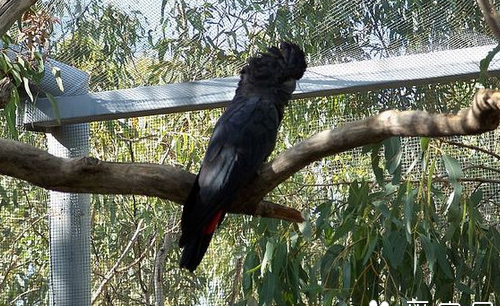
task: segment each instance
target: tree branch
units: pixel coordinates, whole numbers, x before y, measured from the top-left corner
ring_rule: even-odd
[[[163,242],[157,251],[155,260],[154,275],[155,306],[164,306],[163,275],[166,256],[170,250],[173,239],[171,231],[164,234]]]
[[[92,157],[72,158],[60,158],[52,155],[45,151],[32,146],[11,140],[0,139],[0,174],[18,178],[49,190],[73,193],[130,194],[152,196],[173,201],[180,204],[184,203],[194,182],[195,175],[181,169],[172,166],[141,163],[118,163],[101,161]],[[259,204],[264,212],[277,212],[277,218],[298,222],[303,221],[300,212],[290,208],[266,201]],[[228,212],[239,213],[244,213],[237,207]],[[272,214],[260,216],[269,217],[276,217]]]
[[[500,91],[482,89],[477,92],[470,107],[462,110],[456,114],[432,114],[422,111],[400,111],[390,110],[368,118],[348,123],[341,127],[320,132],[278,155],[275,159],[263,165],[253,182],[237,194],[228,212],[275,218],[298,222],[303,220],[300,214],[297,210],[262,200],[267,193],[301,169],[314,161],[358,147],[379,142],[393,136],[417,136],[438,137],[479,134],[497,128],[500,120]],[[28,145],[9,140],[0,140],[0,174],[22,179],[44,188],[63,192],[117,194],[132,194],[154,196],[180,203],[184,203],[194,181],[195,175],[181,169],[165,165],[137,163],[117,163],[100,161],[90,157],[68,159],[58,158],[44,151]]]
[[[341,127],[318,133],[280,154],[272,161],[264,165],[260,170],[260,175],[250,184],[245,192],[240,193],[233,204],[247,209],[243,213],[261,215],[279,215],[279,212],[265,211],[267,207],[256,205],[257,199],[259,199],[296,172],[314,161],[358,147],[379,142],[390,137],[396,136],[415,137],[439,137],[463,135],[474,135],[497,129],[500,118],[500,91],[482,89],[477,91],[473,99],[471,107],[462,110],[456,114],[432,114],[422,111],[404,111],[390,110],[368,118],[348,123]]]
[[[438,139],[440,142],[447,143],[447,144],[457,146],[474,150],[484,153],[499,160],[500,160],[500,155],[490,150],[484,149],[480,147],[472,145],[470,145],[458,142],[448,140],[444,139]]]
[[[496,38],[499,43],[500,41],[500,20],[498,16],[495,8],[490,1],[491,0],[477,0],[477,2],[489,27],[493,34]]]
[[[10,28],[15,21],[20,18],[23,13],[38,0],[0,0],[0,37],[4,35]]]
[[[91,301],[91,305],[92,305],[96,302],[98,297],[101,293],[106,285],[109,281],[117,272],[118,266],[127,253],[134,243],[137,238],[138,238],[139,234],[144,228],[140,228],[142,227],[143,220],[140,220],[137,226],[137,228],[131,239],[129,241],[127,245],[121,255],[110,270],[108,272],[105,276],[99,287],[97,289],[92,295]]]

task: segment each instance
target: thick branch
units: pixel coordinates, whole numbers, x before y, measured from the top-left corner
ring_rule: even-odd
[[[462,135],[475,135],[496,129],[499,123],[500,111],[500,91],[481,89],[475,95],[470,108],[463,109],[457,114],[432,114],[422,111],[403,111],[389,110],[375,116],[345,124],[341,127],[320,132],[278,155],[274,160],[264,165],[260,170],[260,174],[252,183],[245,192],[241,193],[234,203],[249,210],[244,213],[250,213],[253,208],[255,214],[264,214],[259,210],[267,208],[254,204],[262,197],[296,172],[314,161],[358,147],[379,142],[392,136],[401,136],[440,137]]]
[[[264,165],[254,181],[237,195],[233,205],[229,208],[229,212],[276,218],[293,221],[302,221],[300,213],[296,210],[261,200],[266,194],[303,167],[319,159],[365,145],[379,142],[393,136],[416,136],[441,137],[459,135],[474,135],[498,128],[500,113],[500,91],[481,90],[476,93],[471,107],[463,110],[456,114],[431,114],[421,111],[387,111],[375,116],[346,124],[342,127],[321,132],[283,152],[272,161]],[[181,169],[170,166],[152,164],[103,162],[92,158],[65,159],[56,157],[44,151],[25,144],[8,140],[0,140],[0,173],[28,181],[39,186],[56,191],[111,194],[134,194],[154,196],[180,203],[184,202],[194,181],[194,175]]]
[[[131,194],[153,196],[173,201],[180,204],[184,203],[194,181],[195,175],[181,169],[165,165],[138,163],[120,163],[106,162],[93,158],[86,157],[80,158],[60,158],[52,155],[45,151],[29,145],[10,140],[0,139],[0,174],[18,178],[47,189],[64,192],[77,193],[122,194]],[[274,217],[290,221],[301,222],[302,218],[300,213],[294,209],[263,201],[257,205],[262,207],[260,215],[266,217]],[[240,207],[235,207],[228,212],[237,213],[244,213]]]
[[[500,20],[498,16],[495,8],[490,1],[491,0],[477,0],[477,2],[489,27],[493,34],[500,43]]]
[[[11,26],[16,20],[20,18],[24,11],[25,11],[38,0],[0,0],[0,36],[2,36],[8,31]]]

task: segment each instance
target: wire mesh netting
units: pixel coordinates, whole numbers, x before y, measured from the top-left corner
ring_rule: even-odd
[[[131,1],[99,1],[85,0],[66,4],[59,1],[48,1],[43,4],[44,9],[58,17],[59,23],[54,29],[53,38],[47,47],[52,57],[64,63],[69,63],[91,74],[91,91],[195,80],[235,75],[245,64],[247,54],[254,54],[281,39],[290,39],[300,44],[306,41],[317,48],[307,56],[310,66],[321,65],[481,46],[495,43],[482,20],[476,3],[463,1],[441,1],[383,2],[378,6],[375,1],[362,0],[348,3],[338,1],[331,3],[283,2],[255,3],[243,1],[237,4],[230,1],[199,2],[195,1],[151,1],[147,3]],[[66,76],[67,82],[71,82],[71,76]]]
[[[495,44],[474,1],[296,1],[271,1],[267,3],[247,1],[87,1],[44,1],[39,6],[58,18],[50,44],[44,48],[50,58],[75,67],[90,74],[90,91],[114,90],[237,75],[249,56],[282,39],[294,41],[305,48],[310,66],[362,61],[420,53],[459,49]],[[91,271],[91,282],[74,289],[87,294],[91,285],[92,299],[104,305],[133,305],[152,304],[157,291],[162,291],[166,305],[233,305],[245,296],[249,305],[253,305],[246,294],[249,285],[243,282],[244,265],[264,225],[269,227],[272,221],[244,216],[229,216],[215,237],[199,269],[193,274],[178,268],[180,251],[177,245],[181,208],[175,203],[142,196],[108,195],[91,195],[90,215],[80,207],[74,207],[70,233],[60,232],[54,222],[47,222],[59,213],[46,208],[50,201],[62,202],[44,190],[21,181],[0,177],[0,227],[2,231],[0,242],[0,302],[15,305],[37,305],[51,302],[51,293],[65,285],[49,280],[49,250],[54,253],[57,234],[76,241],[85,224],[80,217],[88,214],[91,230],[89,267],[86,263],[65,268],[88,267]],[[90,123],[89,137],[78,132],[66,133],[74,143],[89,141],[89,155],[105,161],[122,162],[141,162],[174,165],[194,173],[199,169],[212,129],[223,110],[217,109]],[[467,106],[475,87],[475,80],[394,88],[293,101],[288,108],[280,131],[275,154],[318,132],[389,109],[421,109],[440,112],[457,110]],[[363,181],[377,189],[370,148],[359,148],[315,162],[293,176],[268,195],[269,200],[301,210],[315,223],[320,205],[326,203],[340,212],[346,205],[350,184]],[[480,135],[429,141],[430,160],[437,160],[433,186],[443,191],[443,199],[436,201],[437,216],[445,216],[453,191],[442,155],[454,158],[462,164],[463,177],[460,182],[467,194],[482,191],[482,199],[479,206],[488,224],[498,226],[500,221],[498,131]],[[418,185],[428,173],[420,138],[401,139],[401,174],[408,184]],[[22,141],[47,150],[46,136],[25,131],[19,136]],[[316,262],[326,247],[312,241],[304,247],[309,255],[303,262]],[[291,224],[275,222],[274,227],[291,228],[290,241],[306,233],[304,229]],[[62,76],[67,87],[81,83],[72,73]],[[50,153],[65,156],[80,156],[82,152],[66,152],[61,148]],[[79,200],[72,195],[67,199],[76,206]],[[154,290],[159,276],[162,290]],[[390,182],[391,176],[385,172],[385,181]],[[5,136],[7,127],[2,123]]]

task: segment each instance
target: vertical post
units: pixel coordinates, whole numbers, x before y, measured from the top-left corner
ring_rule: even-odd
[[[90,194],[73,194],[51,191],[49,208],[50,244],[50,253],[49,306],[89,306],[91,302],[90,269]],[[88,149],[89,129],[88,124],[77,124],[58,127],[50,132],[47,140],[48,152],[56,156],[70,158],[88,155]]]

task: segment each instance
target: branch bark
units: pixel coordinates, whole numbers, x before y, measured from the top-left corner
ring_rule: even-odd
[[[490,1],[491,0],[477,0],[477,2],[489,27],[493,34],[496,38],[499,43],[500,41],[500,20],[495,8]]]
[[[72,158],[60,158],[52,155],[45,151],[32,146],[11,140],[0,139],[0,174],[22,179],[36,185],[50,190],[73,193],[126,194],[153,196],[183,204],[187,197],[196,176],[186,171],[172,166],[141,163],[118,163],[101,161],[92,157]],[[266,217],[274,217],[273,212],[277,212],[282,219],[299,222],[303,221],[300,212],[293,209],[265,201],[258,204]],[[234,207],[228,212],[237,213],[244,213],[240,207]]]
[[[22,14],[38,0],[0,0],[0,36],[3,36],[10,28],[15,21],[20,18]]]
[[[155,260],[154,277],[155,302],[155,306],[164,306],[163,275],[164,271],[165,259],[167,254],[170,250],[173,239],[171,232],[165,232],[163,242],[157,251]]]
[[[500,120],[500,91],[482,89],[477,92],[470,107],[462,110],[456,114],[432,114],[422,111],[400,111],[390,110],[362,120],[352,122],[338,128],[320,132],[278,155],[275,159],[263,165],[254,181],[237,195],[228,212],[275,218],[298,222],[304,221],[297,210],[262,200],[267,193],[301,169],[314,161],[364,145],[376,143],[393,136],[417,136],[438,137],[479,134],[497,128]],[[165,165],[137,163],[120,163],[106,162],[88,157],[72,159],[58,158],[44,151],[28,145],[9,140],[0,140],[0,173],[27,181],[44,188],[64,192],[114,194],[132,194],[154,196],[180,203],[184,202],[194,181],[195,175],[181,169]]]
[[[259,176],[250,184],[245,192],[240,193],[233,204],[247,209],[242,213],[258,215],[272,215],[276,218],[281,218],[279,212],[267,211],[268,207],[255,204],[257,200],[302,168],[313,162],[328,156],[340,153],[357,147],[377,143],[392,136],[416,137],[441,137],[463,135],[475,135],[496,129],[499,123],[500,113],[500,91],[485,89],[479,89],[474,96],[471,107],[462,110],[456,114],[432,114],[422,111],[404,111],[390,110],[368,118],[348,123],[341,127],[318,133],[280,154],[272,161],[266,164],[261,168]]]

